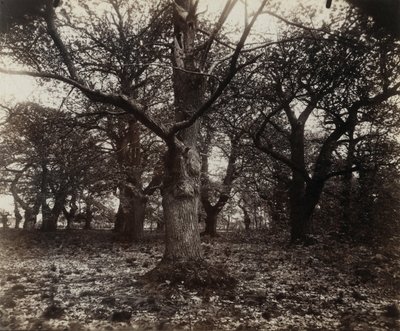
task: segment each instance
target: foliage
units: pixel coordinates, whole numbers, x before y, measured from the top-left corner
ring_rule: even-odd
[[[9,113],[7,122],[2,131],[3,137],[2,147],[4,158],[4,176],[11,176],[16,173],[20,176],[17,184],[17,191],[28,204],[33,204],[44,195],[45,199],[49,199],[53,203],[61,196],[64,200],[70,195],[79,195],[82,199],[85,195],[100,196],[110,190],[110,182],[112,174],[108,173],[109,161],[94,136],[88,134],[70,114],[28,103],[19,105]]]

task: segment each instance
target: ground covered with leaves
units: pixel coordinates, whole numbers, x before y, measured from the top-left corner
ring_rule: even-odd
[[[215,239],[203,238],[203,247],[207,262],[231,275],[235,286],[210,288],[187,286],[184,282],[166,278],[162,283],[149,282],[142,277],[157,265],[162,257],[163,246],[161,238],[151,238],[140,244],[120,243],[110,231],[64,231],[48,234],[8,230],[0,233],[0,330],[229,330],[400,330],[399,292],[400,286],[400,257],[396,238],[384,247],[356,244],[342,238],[332,237],[320,238],[316,244],[309,246],[288,246],[286,236],[259,232],[225,234]]]

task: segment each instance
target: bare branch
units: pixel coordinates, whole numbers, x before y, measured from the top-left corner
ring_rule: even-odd
[[[47,78],[57,80],[68,84],[77,88],[87,97],[94,102],[99,102],[116,106],[135,116],[138,121],[165,141],[170,140],[171,137],[167,134],[167,130],[163,125],[159,123],[148,114],[145,112],[145,107],[136,100],[132,100],[123,95],[113,94],[107,94],[97,90],[94,90],[72,79],[57,74],[42,72],[20,71],[10,70],[0,68],[0,73],[12,75],[28,76],[40,78]]]
[[[177,123],[172,127],[168,133],[169,138],[173,136],[178,132],[189,127],[195,123],[199,118],[207,112],[215,101],[220,97],[234,77],[238,71],[247,65],[254,63],[261,55],[257,56],[254,58],[239,66],[237,64],[239,57],[252,28],[258,16],[262,11],[265,5],[268,0],[263,0],[257,12],[253,17],[251,21],[248,26],[246,26],[232,56],[227,74],[220,84],[216,90],[207,101],[203,103],[193,115],[187,120]]]
[[[286,165],[291,169],[301,174],[307,182],[310,181],[310,177],[306,170],[306,169],[299,167],[295,164],[288,158],[281,154],[275,151],[272,147],[261,142],[261,136],[272,117],[279,113],[281,110],[285,109],[285,105],[280,105],[282,106],[278,107],[272,112],[266,116],[262,124],[253,137],[254,144],[258,149],[271,156],[275,159],[282,162]]]
[[[205,49],[202,55],[201,63],[201,67],[203,68],[206,62],[208,55],[213,43],[216,38],[218,33],[219,33],[227,19],[230,13],[236,4],[238,0],[227,0],[227,1],[219,19],[207,42],[206,41]]]
[[[64,62],[67,67],[68,71],[70,75],[74,80],[79,81],[78,74],[75,66],[72,59],[71,55],[67,49],[58,32],[54,20],[55,16],[55,12],[52,4],[48,3],[46,6],[46,13],[45,18],[48,32],[52,39],[55,45],[59,51]]]
[[[215,36],[214,39],[214,41],[221,45],[226,47],[232,50],[236,50],[235,49],[234,45],[231,45],[226,42],[219,39]],[[201,28],[197,28],[197,31],[205,35],[210,37],[212,33],[208,32]]]

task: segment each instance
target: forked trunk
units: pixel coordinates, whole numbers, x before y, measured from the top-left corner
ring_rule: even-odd
[[[208,160],[210,152],[210,147],[212,139],[212,134],[211,130],[207,130],[207,135],[202,147],[201,184],[202,184],[201,191],[201,201],[206,213],[205,226],[205,230],[201,235],[209,235],[213,237],[217,237],[217,226],[218,216],[230,198],[233,182],[236,178],[236,168],[235,164],[239,154],[238,149],[238,144],[239,138],[231,139],[231,149],[225,176],[224,175],[222,189],[219,193],[218,200],[213,204],[211,203],[210,188],[210,181],[208,175],[209,169],[208,164]]]

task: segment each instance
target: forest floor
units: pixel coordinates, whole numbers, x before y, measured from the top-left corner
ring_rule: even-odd
[[[181,285],[173,285],[168,280],[161,284],[150,284],[142,281],[141,276],[156,266],[162,256],[163,247],[161,238],[150,239],[140,244],[128,244],[116,241],[113,233],[105,231],[62,231],[48,235],[11,230],[0,232],[0,330],[241,330],[400,330],[399,296],[400,292],[400,266],[399,239],[384,247],[371,247],[329,237],[321,238],[317,244],[310,246],[287,246],[287,237],[258,232],[227,234],[215,239],[203,238],[203,247],[207,260],[223,269],[236,278],[238,283],[232,290],[188,289]]]

